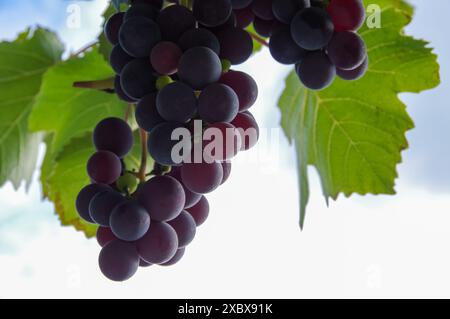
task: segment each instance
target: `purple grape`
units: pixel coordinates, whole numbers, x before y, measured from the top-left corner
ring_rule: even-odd
[[[239,71],[230,71],[223,74],[219,82],[232,88],[237,95],[239,100],[239,112],[243,112],[253,106],[257,99],[258,95],[258,88],[257,84],[253,78],[249,75],[243,72]]]
[[[223,172],[223,178],[221,184],[224,184],[229,178],[231,174],[231,171],[232,165],[230,161],[225,161],[220,164],[222,164]]]
[[[310,0],[273,0],[272,6],[272,10],[276,19],[286,24],[290,24],[295,15],[300,11],[306,8],[310,7]]]
[[[119,75],[116,75],[114,83],[115,91],[115,92],[119,98],[120,99],[125,102],[130,103],[136,103],[136,99],[134,99],[129,96],[124,92],[121,84],[121,80]]]
[[[366,58],[362,64],[358,67],[352,70],[348,70],[336,69],[336,74],[341,78],[345,80],[356,80],[364,76],[368,68],[368,59],[366,56]]]
[[[127,95],[133,99],[138,100],[151,93],[156,92],[156,85],[157,75],[151,65],[149,59],[135,59],[126,65],[122,71],[120,79],[121,86],[123,90]]]
[[[87,167],[87,171],[90,178],[95,182],[101,184],[106,184],[108,185],[113,183],[120,177],[122,170],[122,165],[119,157],[113,153],[108,151],[98,151],[88,160]]]
[[[217,34],[221,49],[220,57],[223,59],[226,59],[230,61],[232,65],[237,65],[247,61],[253,52],[253,41],[249,33],[242,29],[235,27],[226,27],[219,31]]]
[[[160,266],[170,266],[174,265],[180,261],[184,255],[185,253],[185,248],[181,248],[179,249],[178,249],[175,255],[168,261],[164,263],[160,264]]]
[[[197,204],[200,199],[202,195],[200,194],[195,193],[189,190],[182,182],[180,168],[178,167],[172,167],[172,169],[169,175],[179,181],[183,187],[185,194],[186,202],[184,208],[185,209],[189,208]]]
[[[144,237],[137,241],[136,244],[140,257],[146,262],[154,264],[161,264],[167,262],[175,256],[178,248],[178,240],[176,232],[171,226],[163,222],[153,222],[150,227],[148,232],[144,236]]]
[[[330,60],[337,68],[345,70],[351,70],[356,68],[362,64],[367,56],[365,44],[362,38],[357,34],[353,32],[347,31],[335,33],[333,37],[328,45],[327,50],[328,56]]]
[[[243,8],[234,10],[234,14],[236,18],[236,27],[243,29],[244,29],[250,25],[254,21],[255,17],[253,12],[251,8],[251,6],[250,6]]]
[[[101,226],[108,227],[110,226],[110,216],[115,207],[122,203],[126,201],[125,197],[119,193],[115,191],[104,191],[94,196],[90,202],[89,209],[90,215],[93,221],[94,221]]]
[[[245,113],[239,113],[236,117],[231,123],[233,125],[238,129],[238,131],[241,135],[241,141],[242,145],[241,150],[243,151],[248,150],[256,145],[259,138],[259,128],[257,123],[253,116],[244,112]]]
[[[224,24],[230,16],[232,12],[232,8],[230,0],[195,0],[193,6],[193,11],[194,15],[199,23],[208,27],[215,27]]]
[[[89,206],[92,199],[99,193],[113,190],[108,185],[98,184],[90,184],[82,189],[79,193],[76,199],[76,208],[80,217],[84,220],[90,223],[96,223],[92,219],[89,213]]]
[[[272,9],[272,0],[253,0],[252,7],[252,9],[255,15],[256,16],[262,19],[267,20],[273,20],[274,18],[273,12]]]
[[[112,152],[121,158],[130,152],[134,143],[133,133],[130,127],[124,120],[117,118],[112,117],[103,120],[97,124],[94,130],[93,137],[93,141],[95,146],[97,150],[102,151],[108,151]]]
[[[221,184],[223,177],[223,170],[221,164],[216,162],[210,163],[203,162],[201,163],[188,163],[184,164],[181,168],[181,174],[182,180],[185,186],[192,191],[196,193],[203,194],[211,192],[217,188]]]
[[[239,100],[237,94],[229,86],[219,83],[215,83],[205,88],[200,94],[198,102],[198,112],[200,117],[207,122],[211,123],[222,122],[230,122],[237,114],[239,110]]]
[[[123,23],[124,13],[122,12],[118,12],[109,17],[109,18],[105,24],[104,28],[104,32],[105,36],[109,42],[113,45],[115,45],[119,43],[119,30]]]
[[[149,153],[156,162],[162,165],[170,166],[177,165],[172,157],[172,153],[173,147],[182,142],[178,140],[172,140],[172,133],[177,129],[183,128],[182,124],[174,122],[165,122],[156,126],[150,133],[148,139],[148,149]],[[189,145],[185,145],[185,147],[189,147]]]
[[[132,17],[124,22],[120,28],[119,37],[119,41],[122,48],[131,56],[137,58],[144,58],[149,56],[152,49],[161,39],[161,33],[157,24],[153,21],[144,17]]]
[[[156,103],[157,109],[162,118],[168,121],[178,122],[183,123],[187,122],[193,118],[197,111],[197,98],[193,89],[187,85],[181,82],[173,82],[162,89],[158,94]]]
[[[297,63],[306,55],[307,51],[298,46],[292,38],[290,28],[288,26],[277,29],[273,34],[270,39],[269,46],[270,52],[272,56],[277,62],[288,65]]]
[[[178,42],[179,45],[182,50],[185,51],[195,47],[206,47],[214,51],[218,56],[220,53],[220,44],[216,36],[210,31],[204,28],[194,28],[185,32],[180,38]]]
[[[162,10],[157,18],[157,22],[160,28],[162,34],[162,38],[167,41],[177,42],[181,35],[188,30],[195,27],[196,23],[193,13],[185,7],[180,5],[171,5]]]
[[[302,83],[308,88],[312,90],[320,90],[325,88],[330,85],[333,81],[336,73],[336,68],[331,62],[328,57],[324,52],[320,51],[315,51],[307,54],[298,65],[296,69],[298,75]]]
[[[194,206],[188,209],[187,210],[187,211],[194,219],[196,223],[197,227],[201,226],[207,219],[209,215],[209,211],[210,209],[208,201],[205,196],[202,196],[199,202]]]
[[[156,105],[156,93],[152,93],[147,95],[139,101],[137,105],[135,114],[136,120],[140,128],[144,129],[145,131],[149,132],[159,124],[164,122],[164,119],[160,115],[157,110]]]
[[[150,226],[150,217],[146,209],[134,201],[126,201],[115,207],[110,216],[110,225],[112,231],[116,237],[124,241],[136,241],[143,237],[147,232]]]
[[[155,6],[149,4],[143,3],[135,3],[127,10],[124,17],[124,21],[134,17],[144,17],[150,19],[154,21],[157,18],[159,11]]]
[[[120,75],[122,71],[126,64],[128,64],[133,58],[124,51],[120,45],[121,44],[116,44],[113,48],[110,54],[109,61],[111,66],[115,72],[116,74]]]
[[[318,50],[324,48],[332,38],[334,30],[333,22],[327,12],[319,8],[314,7],[310,7],[299,12],[293,19],[291,25],[291,34],[294,41],[302,48],[306,50]]]
[[[168,224],[171,225],[176,232],[178,237],[178,247],[183,248],[190,244],[193,240],[196,234],[196,223],[194,219],[190,214],[185,211],[183,211],[178,217],[173,220],[169,221]]]
[[[103,247],[107,245],[109,243],[115,240],[118,240],[116,236],[114,235],[109,227],[103,227],[99,226],[97,230],[96,237],[97,241],[101,247]]]
[[[151,63],[153,67],[159,74],[166,75],[171,75],[177,72],[180,59],[181,59],[182,53],[181,49],[175,44],[173,42],[163,41],[154,46],[151,53]]]
[[[134,244],[123,242],[119,240],[109,242],[106,246],[105,245],[102,249],[99,256],[99,263],[100,269],[105,276],[111,280],[116,281],[124,281],[130,279],[136,272],[139,266],[139,261],[140,259]]]

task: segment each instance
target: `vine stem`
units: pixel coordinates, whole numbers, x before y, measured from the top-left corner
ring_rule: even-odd
[[[148,152],[147,147],[147,132],[144,130],[140,128],[139,131],[140,135],[141,147],[141,162],[138,174],[138,177],[141,182],[145,182],[146,178],[147,161],[148,157],[147,152]]]
[[[253,39],[264,46],[268,47],[269,46],[266,40],[259,36],[253,33],[249,32],[249,33]]]
[[[102,90],[113,89],[114,87],[114,77],[113,77],[101,80],[89,81],[82,81],[74,82],[73,87],[80,88],[95,89]]]
[[[71,54],[69,58],[73,58],[78,56],[92,48],[100,42],[96,41],[86,45],[80,49]]]
[[[134,107],[134,104],[130,103],[127,107],[125,111],[124,118],[125,121],[128,122],[130,115]]]

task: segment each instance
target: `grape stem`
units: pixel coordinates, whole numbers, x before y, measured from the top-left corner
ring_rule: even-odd
[[[148,152],[147,147],[147,132],[144,130],[140,128],[139,130],[141,143],[141,162],[140,166],[139,171],[137,174],[137,176],[141,182],[145,182],[146,178],[147,161],[148,157],[147,152]]]
[[[73,87],[80,88],[103,90],[115,89],[114,88],[114,77],[113,77],[101,80],[89,81],[81,81],[75,82],[73,83]]]
[[[88,44],[77,51],[76,51],[70,55],[69,59],[72,58],[74,58],[78,56],[87,51],[95,46],[100,42],[96,41],[89,44]]]
[[[129,118],[134,106],[134,104],[129,103],[125,111],[124,118],[125,121],[128,122]]]
[[[251,32],[249,32],[250,36],[257,42],[263,45],[264,46],[268,47],[269,46],[266,40],[263,38]]]

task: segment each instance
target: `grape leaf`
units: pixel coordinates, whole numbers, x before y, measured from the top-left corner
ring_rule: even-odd
[[[50,150],[56,155],[73,138],[84,136],[86,132],[90,132],[99,121],[108,116],[115,116],[122,117],[126,109],[126,104],[120,101],[114,94],[110,94],[96,90],[73,88],[73,82],[103,79],[112,76],[110,67],[96,49],[86,53],[83,57],[72,58],[52,68],[45,74],[41,90],[36,99],[29,121],[31,131],[45,131],[54,133]]]
[[[382,10],[381,17],[381,28],[369,28],[365,25],[360,31],[368,47],[370,66],[366,75],[358,81],[346,82],[338,79],[327,89],[320,91],[311,91],[302,86],[294,72],[287,77],[285,90],[278,103],[282,114],[282,127],[289,140],[295,144],[298,162],[300,197],[300,224],[303,228],[309,195],[307,165],[313,165],[320,175],[323,193],[327,201],[331,198],[335,201],[341,192],[348,197],[354,193],[363,194],[394,194],[395,180],[397,176],[396,165],[401,162],[401,153],[408,145],[405,135],[414,125],[398,95],[401,92],[418,92],[435,87],[440,83],[437,58],[427,46],[427,42],[404,35],[403,29],[412,19],[413,9],[405,1],[391,0],[364,0],[365,4],[378,4]]]
[[[28,128],[28,120],[34,100],[39,91],[43,75],[47,69],[59,61],[63,51],[63,46],[55,34],[46,30],[39,28],[33,31],[29,30],[20,34],[14,42],[0,42],[0,149],[0,186],[10,179],[16,189],[24,179],[28,185],[35,168],[39,145],[43,137],[42,133],[29,133]]]

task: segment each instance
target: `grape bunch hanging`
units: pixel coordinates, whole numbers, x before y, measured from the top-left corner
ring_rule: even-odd
[[[364,75],[368,67],[368,61],[365,43],[356,32],[362,25],[365,19],[365,9],[361,0],[233,0],[234,13],[238,20],[238,25],[244,29],[252,23],[256,32],[263,37],[270,37],[269,47],[271,54],[275,60],[283,64],[295,64],[295,69],[301,81],[307,88],[315,90],[324,89],[332,83],[336,75],[345,80],[357,80]]]
[[[187,245],[194,239],[197,227],[204,223],[209,213],[209,204],[204,195],[215,190],[228,179],[231,171],[230,159],[240,151],[248,150],[256,144],[260,132],[254,117],[248,110],[256,102],[258,91],[255,81],[248,75],[242,72],[230,70],[230,66],[245,62],[253,52],[253,41],[248,32],[236,26],[235,18],[230,0],[195,0],[192,10],[176,3],[165,6],[158,0],[134,0],[126,12],[119,12],[111,16],[105,25],[105,36],[114,45],[109,61],[115,73],[115,91],[119,98],[136,106],[135,115],[146,150],[156,163],[152,172],[129,172],[123,159],[131,150],[135,141],[131,127],[121,118],[106,118],[98,124],[93,132],[93,141],[96,151],[87,162],[87,171],[92,183],[81,190],[75,203],[80,217],[91,223],[98,224],[97,239],[102,248],[99,257],[99,266],[104,276],[115,281],[123,281],[132,277],[140,267],[155,265],[168,266],[177,263],[183,256]],[[187,152],[183,153],[181,163],[174,160],[173,151],[178,142],[172,135],[181,128],[194,133]],[[201,150],[201,159],[192,160],[197,149]],[[210,134],[210,138],[204,138],[209,132],[219,132],[219,135]],[[205,150],[211,147],[213,151],[203,156]],[[224,138],[219,142],[218,135]]]

